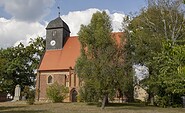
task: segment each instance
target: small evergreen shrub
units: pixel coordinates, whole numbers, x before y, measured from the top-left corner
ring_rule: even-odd
[[[52,84],[48,87],[47,86],[46,94],[49,99],[53,102],[55,103],[58,102],[63,102],[63,101],[67,96],[67,95],[69,92],[68,88],[62,85],[60,85],[56,82]]]

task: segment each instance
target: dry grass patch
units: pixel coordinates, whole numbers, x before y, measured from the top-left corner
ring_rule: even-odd
[[[0,103],[0,113],[40,113],[185,113],[185,109],[183,108],[161,108],[149,106],[145,106],[141,104],[112,104],[107,107],[103,110],[100,109],[102,108],[95,106],[97,105],[88,105],[84,103],[37,103],[34,105],[27,105],[26,102],[2,102],[4,103]]]

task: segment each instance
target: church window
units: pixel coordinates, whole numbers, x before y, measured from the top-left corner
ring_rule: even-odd
[[[57,32],[55,29],[52,33],[53,36],[55,36]]]
[[[50,75],[48,78],[48,83],[53,83],[53,77]]]
[[[74,86],[76,86],[76,74],[74,74]]]
[[[69,87],[69,81],[66,81],[66,87]]]
[[[69,81],[67,76],[65,74],[65,86],[68,87],[69,87]]]

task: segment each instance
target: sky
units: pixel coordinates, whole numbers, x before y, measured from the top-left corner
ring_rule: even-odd
[[[63,20],[68,24],[71,31],[71,36],[77,35],[81,24],[88,25],[93,14],[97,11],[106,11],[109,16],[111,17],[113,30],[115,32],[119,31],[124,16],[131,13],[135,14],[136,12],[139,13],[140,9],[146,6],[146,0],[91,0],[93,1],[87,0],[0,0],[0,48],[5,48],[18,45],[20,42],[27,45],[31,38],[35,38],[39,36],[44,37],[46,33],[45,29],[48,23],[49,22],[57,17],[59,11],[56,7],[60,7],[60,15]]]

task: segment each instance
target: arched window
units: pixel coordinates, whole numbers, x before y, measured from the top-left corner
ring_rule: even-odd
[[[50,75],[48,78],[48,83],[52,83],[53,81],[53,77]]]

